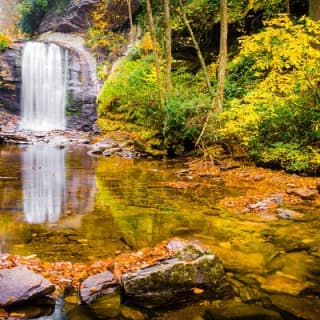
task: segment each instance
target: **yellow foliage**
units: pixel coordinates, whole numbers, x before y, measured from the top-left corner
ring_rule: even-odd
[[[218,133],[225,137],[241,139],[244,146],[258,134],[259,123],[266,117],[278,112],[280,108],[290,105],[298,107],[302,105],[313,105],[314,95],[317,90],[320,77],[320,52],[319,48],[320,30],[320,22],[303,18],[294,24],[287,16],[282,16],[265,23],[266,27],[261,33],[241,38],[241,49],[239,55],[231,62],[231,66],[242,66],[238,72],[242,72],[243,68],[248,68],[256,79],[247,83],[246,92],[243,96],[232,99],[229,103],[229,108],[219,116],[218,121],[223,123]],[[249,75],[244,71],[243,78]]]
[[[7,48],[12,43],[11,39],[8,34],[4,33],[0,33],[0,51],[1,51]]]
[[[150,32],[146,32],[141,40],[139,44],[139,48],[146,54],[150,53],[151,52],[153,48],[152,44],[152,40]]]

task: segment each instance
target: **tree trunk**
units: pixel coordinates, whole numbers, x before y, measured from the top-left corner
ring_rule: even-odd
[[[221,112],[223,108],[223,100],[224,94],[225,80],[227,60],[227,44],[228,28],[227,5],[227,0],[221,0],[220,5],[220,20],[221,18],[220,27],[220,38],[219,59],[218,78],[216,95],[213,104],[214,108],[217,112]]]
[[[179,0],[179,4],[181,11],[183,21],[189,32],[195,49],[202,68],[204,74],[207,87],[211,95],[213,95],[212,88],[206,64],[199,45],[196,39],[191,26],[188,20],[181,0]]]
[[[135,36],[134,32],[135,28],[134,30],[133,18],[132,13],[131,0],[127,0],[128,10],[129,21],[130,25],[129,42],[131,44],[133,44]]]
[[[320,0],[310,0],[309,3],[309,16],[314,20],[319,20],[320,18]]]
[[[225,82],[226,69],[227,59],[227,45],[228,27],[227,4],[227,0],[220,0],[220,39],[219,58],[218,77],[217,84],[217,88],[215,97],[213,98],[211,110],[209,111],[202,129],[200,134],[196,142],[196,146],[199,144],[204,134],[209,123],[211,117],[214,111],[217,112],[221,112],[223,109],[223,102]]]
[[[164,5],[165,25],[165,33],[166,53],[166,100],[167,100],[171,92],[171,79],[172,59],[172,44],[171,33],[170,12],[170,0],[164,0]]]
[[[286,12],[289,16],[291,12],[290,7],[290,0],[286,0]]]
[[[153,14],[151,5],[150,0],[146,0],[147,10],[149,20],[150,34],[151,34],[153,51],[156,74],[158,89],[159,93],[160,105],[163,110],[164,108],[164,99],[163,92],[161,75],[160,62],[159,53],[157,43]]]
[[[131,4],[131,0],[127,0],[128,9],[128,13],[130,26],[130,32],[132,32],[133,28],[133,22],[132,11]]]

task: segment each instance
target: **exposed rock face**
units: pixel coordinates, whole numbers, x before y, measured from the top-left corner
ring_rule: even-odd
[[[55,291],[55,286],[46,279],[40,275],[34,273],[25,267],[16,267],[11,269],[6,269],[0,270],[0,307],[4,308],[8,307],[12,305],[21,304],[44,296]]]
[[[95,300],[97,298],[104,295],[110,294],[116,291],[119,286],[114,276],[110,271],[108,271],[101,273],[97,274],[86,279],[82,284],[80,290],[80,297],[82,302],[88,304]]]
[[[91,26],[91,20],[90,16],[95,4],[100,0],[71,0],[70,3],[62,14],[58,14],[56,8],[53,8],[45,17],[41,23],[39,29],[40,33],[51,31],[62,32],[66,33],[71,32],[82,32]],[[108,15],[110,19],[109,23],[110,29],[115,30],[124,25],[128,20],[128,10],[126,1],[120,1],[110,0],[107,9]],[[133,14],[139,9],[139,2],[136,0],[132,0],[132,10]]]
[[[124,289],[124,295],[130,302],[143,307],[155,307],[173,304],[211,295],[219,297],[224,290],[225,286],[224,279],[224,272],[222,264],[219,258],[213,254],[206,253],[199,247],[192,244],[187,244],[186,246],[178,248],[177,253],[170,258],[162,261],[157,264],[141,269],[136,272],[130,272],[122,275],[121,281]]]
[[[21,78],[21,61],[22,55],[23,43],[15,43],[9,48],[5,51],[0,54],[0,107],[2,106],[7,110],[15,114],[19,114],[20,108],[20,100]]]
[[[90,131],[97,118],[96,111],[96,99],[99,86],[96,73],[96,61],[93,56],[85,47],[83,38],[79,35],[73,34],[52,33],[42,35],[40,40],[43,41],[53,42],[69,50],[69,76],[67,104],[67,128],[70,129],[85,131]],[[15,114],[20,114],[20,103],[22,74],[21,65],[22,59],[23,43],[17,43],[0,55],[0,104],[5,110]]]

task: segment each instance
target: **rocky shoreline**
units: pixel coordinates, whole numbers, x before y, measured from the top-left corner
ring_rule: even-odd
[[[142,268],[140,264],[125,266],[129,261],[122,261],[122,267],[119,266],[119,262],[114,264],[112,272],[107,270],[97,273],[85,279],[79,283],[78,291],[79,303],[90,304],[100,297],[120,292],[123,301],[146,308],[165,307],[205,297],[216,297],[221,299],[229,287],[225,280],[225,275],[221,260],[215,255],[206,251],[196,242],[186,242],[175,239],[158,248],[158,257],[153,261],[146,262]],[[44,277],[30,270],[25,266],[15,266],[11,268],[5,268],[0,269],[0,317],[6,318],[11,317],[15,306],[37,303],[38,299],[47,299],[51,301],[55,299],[53,295],[56,287]]]
[[[97,268],[92,276],[80,280],[76,290],[70,292],[69,286],[62,287],[51,282],[37,272],[29,269],[36,269],[29,257],[19,262],[26,264],[13,266],[11,259],[2,260],[0,272],[0,319],[31,318],[47,315],[53,312],[56,301],[62,298],[68,303],[93,306],[102,299],[112,299],[116,297],[120,297],[121,304],[127,313],[126,319],[146,319],[147,315],[155,310],[169,310],[178,306],[185,308],[187,302],[192,304],[200,300],[203,305],[201,319],[260,319],[273,320],[296,319],[315,320],[320,318],[320,303],[316,297],[311,295],[297,297],[292,295],[282,295],[262,290],[247,284],[242,284],[229,273],[225,273],[221,260],[214,254],[207,251],[196,241],[185,241],[175,238],[147,251],[141,251],[131,254],[132,260],[126,255],[110,264],[105,263],[99,272]],[[50,275],[48,269],[45,274]],[[7,261],[7,267],[3,264]]]

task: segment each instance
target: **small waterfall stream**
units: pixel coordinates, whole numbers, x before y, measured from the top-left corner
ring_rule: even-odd
[[[52,43],[48,44],[37,42],[28,42],[24,49],[22,63],[22,114],[21,129],[29,129],[37,131],[47,131],[55,129],[60,129],[64,130],[66,125],[65,115],[67,84],[68,56],[68,51]]]

